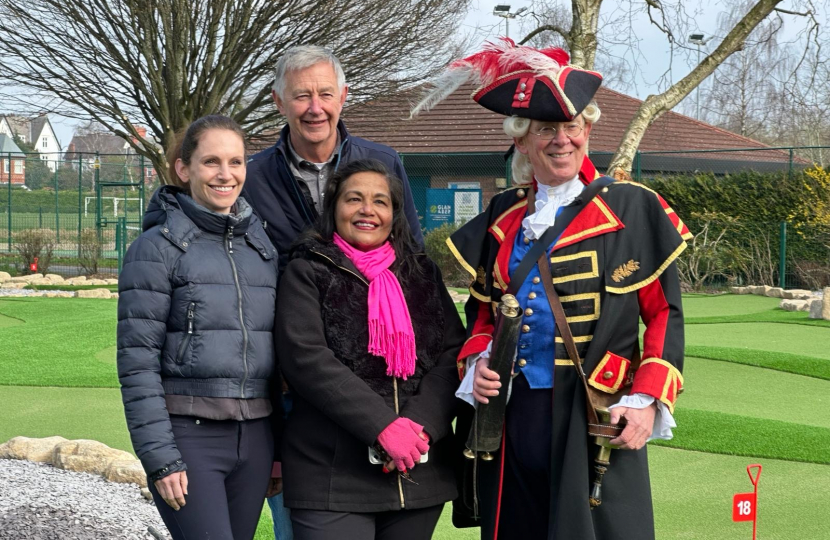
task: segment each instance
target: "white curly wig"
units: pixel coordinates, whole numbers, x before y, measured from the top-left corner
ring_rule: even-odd
[[[514,150],[511,166],[512,180],[513,184],[526,184],[531,182],[533,178],[533,172],[532,165],[527,155]],[[510,137],[519,139],[527,135],[531,123],[531,119],[514,116],[504,118],[503,125],[503,131]],[[601,115],[600,109],[596,101],[592,100],[580,114],[587,124],[595,124],[599,119]]]

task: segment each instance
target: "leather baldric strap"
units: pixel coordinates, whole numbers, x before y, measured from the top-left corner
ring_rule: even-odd
[[[560,213],[556,216],[554,225],[545,230],[543,234],[528,251],[522,259],[516,269],[510,276],[510,283],[506,292],[515,296],[519,289],[535,264],[538,258],[546,253],[548,247],[556,240],[579,213],[604,188],[613,182],[613,178],[603,176],[592,181],[580,194],[571,205],[563,207]],[[531,189],[528,195],[528,216],[535,212],[535,192]]]
[[[585,389],[586,395],[586,408],[588,423],[599,425],[597,414],[592,402],[586,376],[582,367],[574,339],[567,321],[566,315],[560,299],[553,286],[552,280],[547,276],[552,276],[547,254],[543,254],[538,260],[539,270],[545,277],[541,280],[558,329],[563,340],[567,352]]]

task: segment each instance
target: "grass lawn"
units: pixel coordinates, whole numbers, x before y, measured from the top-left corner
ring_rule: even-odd
[[[760,483],[759,539],[830,538],[821,519],[830,508],[830,418],[825,413],[830,401],[830,326],[802,324],[807,315],[776,310],[778,300],[752,296],[693,296],[684,299],[687,315],[688,353],[704,357],[689,356],[684,371],[686,390],[679,400],[676,416],[679,426],[671,442],[650,445],[649,453],[658,539],[716,540],[749,537],[751,524],[731,522],[731,498],[734,493],[752,491],[744,467],[759,460],[765,467]],[[0,402],[5,405],[0,422],[0,442],[17,435],[96,439],[116,448],[132,451],[124,420],[115,367],[116,301],[104,300],[26,298],[0,300]],[[478,529],[457,530],[452,527],[447,506],[434,537],[440,540],[477,540]],[[256,540],[272,539],[270,515],[265,507]]]

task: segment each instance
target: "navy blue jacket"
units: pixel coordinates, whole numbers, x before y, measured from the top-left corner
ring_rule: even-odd
[[[249,203],[265,226],[268,235],[278,251],[280,270],[287,266],[290,247],[301,232],[312,226],[318,215],[316,209],[308,203],[290,169],[287,155],[289,127],[285,126],[282,130],[278,141],[274,146],[251,157],[247,165],[247,173],[242,195]],[[423,238],[408,179],[400,158],[395,149],[357,137],[350,136],[342,120],[337,125],[341,142],[336,166],[360,159],[372,158],[383,162],[387,168],[404,182],[404,210],[414,238],[419,244],[423,244]]]

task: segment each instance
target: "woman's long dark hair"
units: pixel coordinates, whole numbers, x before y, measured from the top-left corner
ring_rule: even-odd
[[[402,180],[388,170],[383,163],[375,159],[363,159],[350,162],[339,169],[328,181],[324,191],[322,211],[315,225],[315,230],[321,239],[327,242],[331,242],[336,231],[336,209],[338,200],[342,192],[343,186],[348,179],[355,174],[366,172],[377,173],[385,178],[389,187],[392,203],[393,217],[389,240],[400,263],[411,255],[422,253],[423,249],[413,238],[410,227],[403,208],[404,198],[404,189]],[[418,271],[419,265],[406,265],[412,270]]]

